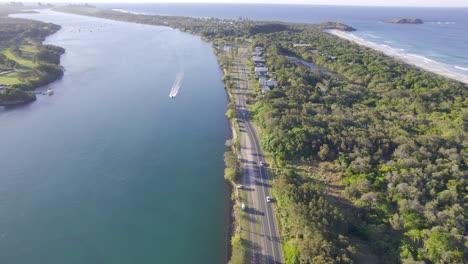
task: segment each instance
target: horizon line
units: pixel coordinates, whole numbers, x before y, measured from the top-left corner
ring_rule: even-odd
[[[164,2],[160,2],[138,1],[134,2],[129,0],[128,2],[124,1],[108,2],[98,2],[100,1],[92,2],[87,1],[79,2],[64,2],[57,0],[49,0],[44,3],[65,4],[91,4],[89,5],[98,4],[196,4],[202,4],[223,5],[227,4],[242,5],[293,5],[316,6],[328,6],[351,7],[385,7],[408,8],[468,8],[468,5],[453,5],[449,6],[431,5],[424,6],[410,5],[374,5],[352,4],[327,4],[305,3],[291,2],[293,3],[275,3],[253,2],[208,2],[203,0],[195,2],[169,2],[171,1]],[[22,0],[18,1],[27,4],[36,4],[39,2],[36,0]],[[7,4],[11,3],[13,1],[5,0],[0,0],[0,3]]]

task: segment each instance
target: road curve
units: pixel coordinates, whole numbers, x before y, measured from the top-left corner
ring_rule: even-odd
[[[240,131],[242,165],[244,172],[243,183],[246,187],[247,197],[247,212],[249,213],[251,245],[252,253],[252,262],[257,263],[278,264],[283,262],[281,243],[273,207],[271,203],[266,202],[266,197],[271,195],[271,183],[268,169],[260,165],[264,158],[256,129],[250,119],[250,114],[246,106],[245,94],[249,87],[245,66],[239,58],[235,64],[239,80],[239,84],[236,105]],[[244,50],[240,57],[245,57],[247,50]]]

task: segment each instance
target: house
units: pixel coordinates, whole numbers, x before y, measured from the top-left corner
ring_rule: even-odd
[[[263,57],[258,56],[254,56],[253,59],[254,63],[258,64],[263,63],[265,63],[265,59],[261,58]]]
[[[260,82],[262,86],[275,87],[277,86],[277,81],[273,79],[266,80],[266,78],[262,80],[260,78],[259,81]]]
[[[262,56],[263,54],[264,53],[258,52],[252,52],[252,56]]]
[[[259,52],[263,53],[264,51],[263,47],[261,47],[257,46],[256,48],[255,46],[255,52]]]
[[[271,90],[270,87],[266,86],[262,86],[262,94],[265,94],[266,92]]]
[[[257,75],[266,75],[268,72],[268,68],[264,67],[255,67],[254,70]]]

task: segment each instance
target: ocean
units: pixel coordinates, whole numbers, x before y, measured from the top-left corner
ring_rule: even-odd
[[[256,20],[314,23],[329,21],[335,21],[347,24],[357,29],[357,31],[349,34],[365,41],[372,45],[377,44],[379,49],[417,60],[436,65],[447,71],[468,77],[468,8],[420,8],[336,6],[296,5],[227,4],[119,4],[101,4],[100,7],[120,9],[138,13],[200,17],[213,17],[231,19],[236,19],[241,17]],[[426,23],[418,25],[407,25],[382,23],[382,21],[397,18],[420,18]]]

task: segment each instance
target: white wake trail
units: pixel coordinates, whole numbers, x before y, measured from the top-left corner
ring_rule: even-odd
[[[177,75],[175,80],[172,86],[169,96],[170,97],[172,98],[177,96],[178,93],[181,86],[182,81],[184,76],[184,71],[182,70],[180,70]]]

